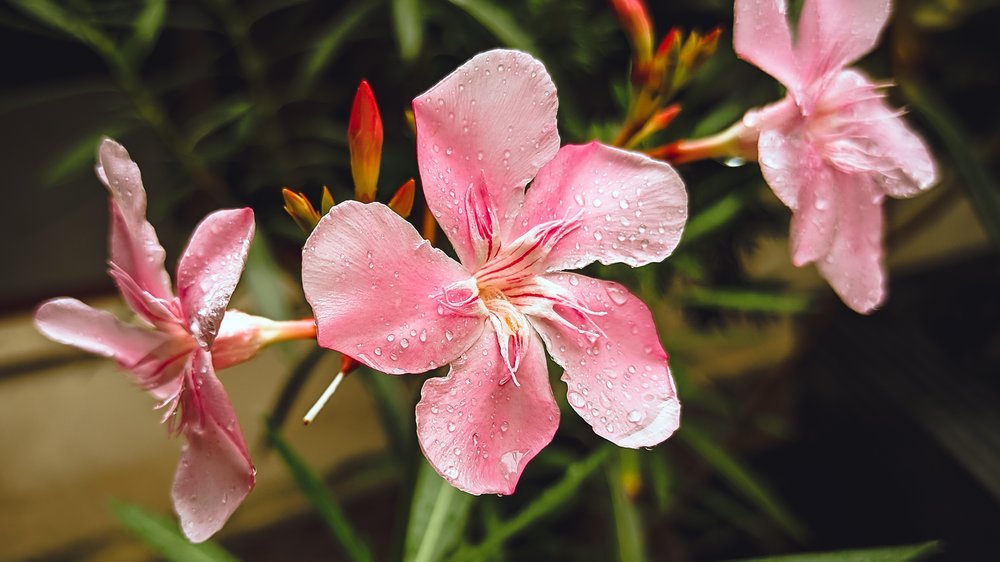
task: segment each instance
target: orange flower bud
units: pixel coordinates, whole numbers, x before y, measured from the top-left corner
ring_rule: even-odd
[[[301,193],[296,193],[287,188],[282,188],[282,194],[284,201],[284,208],[286,211],[296,223],[308,236],[318,223],[321,217],[306,196]]]
[[[363,202],[374,202],[379,172],[383,140],[383,126],[374,96],[367,81],[362,80],[355,96],[348,126],[348,140],[351,158],[352,174],[355,186],[356,199]]]
[[[644,82],[646,77],[649,73],[653,57],[653,31],[652,24],[643,0],[610,0],[612,6],[615,11],[632,47],[634,56],[633,79],[638,83]]]
[[[679,104],[673,104],[656,112],[630,140],[624,148],[632,148],[652,135],[661,131],[668,127],[680,112],[681,108]]]
[[[411,213],[414,201],[415,191],[415,181],[411,178],[400,187],[389,202],[388,206],[403,218],[407,218]]]
[[[334,205],[334,200],[327,186],[323,186],[323,192],[321,198],[321,213],[324,217]]]

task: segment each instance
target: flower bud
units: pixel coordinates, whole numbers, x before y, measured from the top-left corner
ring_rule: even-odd
[[[383,126],[374,96],[367,81],[362,80],[355,96],[348,126],[348,140],[351,159],[352,174],[355,186],[356,199],[363,202],[374,202],[379,173],[383,139]]]
[[[285,204],[284,208],[286,211],[296,223],[308,236],[318,223],[321,217],[306,196],[302,193],[296,193],[287,188],[282,188],[282,195]]]
[[[408,218],[413,208],[415,192],[415,181],[411,178],[400,187],[389,202],[388,206],[403,218]]]
[[[611,0],[612,5],[632,47],[634,56],[633,65],[633,79],[638,83],[644,82],[649,72],[653,57],[653,27],[643,0]]]

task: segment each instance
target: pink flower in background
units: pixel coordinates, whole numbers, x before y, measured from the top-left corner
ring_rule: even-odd
[[[203,541],[218,531],[255,484],[255,472],[233,408],[214,370],[249,359],[263,344],[313,330],[311,324],[276,322],[225,309],[242,272],[255,229],[252,209],[220,210],[206,217],[197,228],[178,264],[176,297],[164,267],[165,254],[150,223],[146,219],[146,196],[138,168],[121,145],[107,138],[99,146],[97,174],[111,194],[110,272],[128,306],[148,328],[126,325],[106,311],[96,310],[72,298],[57,298],[44,303],[36,310],[35,324],[42,333],[53,340],[114,359],[134,376],[135,382],[159,400],[172,430],[187,437],[173,485],[173,500],[185,534],[194,542]]]
[[[850,308],[868,314],[885,299],[885,282],[882,263],[882,203],[885,196],[910,197],[936,183],[936,168],[926,145],[883,100],[884,94],[860,72],[843,68],[873,49],[890,13],[890,0],[805,0],[793,43],[784,0],[737,0],[735,6],[734,42],[736,53],[779,80],[788,90],[788,96],[778,103],[747,113],[743,124],[760,136],[756,142],[761,171],[774,192],[793,212],[791,229],[792,259],[797,267],[815,261],[821,273]]]
[[[679,425],[679,406],[670,372],[648,308],[619,284],[564,272],[596,261],[637,266],[665,259],[678,243],[686,217],[687,196],[680,178],[671,167],[646,157],[595,143],[559,148],[556,89],[542,64],[525,53],[498,50],[478,55],[414,101],[419,166],[427,204],[455,248],[460,264],[422,239],[413,227],[384,205],[346,202],[336,206],[320,223],[303,248],[303,286],[317,319],[319,344],[340,351],[377,370],[395,374],[417,373],[451,363],[449,375],[426,380],[416,412],[418,439],[431,465],[455,486],[470,493],[512,493],[526,463],[552,439],[560,415],[549,384],[543,344],[565,371],[569,403],[600,435],[624,447],[652,446],[668,438]]]

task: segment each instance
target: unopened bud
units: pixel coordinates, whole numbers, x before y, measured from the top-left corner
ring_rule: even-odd
[[[318,223],[321,217],[306,196],[302,193],[296,193],[287,188],[282,188],[282,196],[284,200],[284,209],[296,223],[307,235],[311,233]]]
[[[327,186],[324,186],[321,198],[321,213],[324,217],[335,204],[332,195]]]
[[[415,193],[415,181],[411,178],[400,187],[389,202],[388,206],[399,215],[404,218],[408,218],[413,208]]]
[[[633,65],[633,79],[637,82],[644,82],[649,72],[653,57],[653,31],[652,24],[643,0],[610,0],[612,6],[615,11],[632,47],[634,56]]]
[[[356,199],[363,202],[374,202],[379,174],[383,140],[383,126],[374,96],[367,81],[362,80],[355,96],[348,126],[348,140],[351,159],[352,174],[355,186]]]
[[[667,128],[677,116],[680,112],[681,108],[679,104],[673,104],[656,112],[630,140],[624,148],[632,148],[651,136]]]

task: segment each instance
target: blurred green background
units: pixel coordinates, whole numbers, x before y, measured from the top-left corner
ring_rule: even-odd
[[[592,266],[587,273],[624,282],[651,305],[686,408],[680,433],[651,451],[612,448],[566,407],[557,365],[549,368],[564,415],[554,442],[528,466],[514,496],[473,498],[447,487],[427,469],[414,439],[412,407],[423,377],[395,378],[364,371],[350,377],[315,425],[304,430],[296,420],[337,370],[338,356],[305,343],[271,350],[252,363],[222,374],[248,435],[261,483],[211,547],[191,550],[176,536],[167,498],[178,442],[165,439],[147,397],[133,391],[112,365],[45,341],[30,328],[30,309],[45,298],[63,294],[114,307],[115,291],[106,273],[107,202],[92,170],[97,139],[107,134],[122,142],[142,168],[153,222],[173,262],[196,221],[215,208],[249,204],[256,211],[258,234],[236,304],[249,312],[287,319],[310,314],[297,283],[303,235],[282,210],[281,186],[304,192],[316,202],[325,184],[339,202],[353,197],[345,128],[357,83],[368,78],[379,102],[386,132],[379,197],[383,202],[416,171],[414,139],[403,114],[412,99],[477,52],[501,46],[527,50],[545,62],[558,88],[563,143],[613,138],[626,112],[630,52],[610,5],[598,0],[472,0],[48,1],[14,0],[0,5],[2,170],[0,311],[0,559],[127,560],[154,558],[276,560],[718,560],[806,552],[917,544],[905,549],[844,555],[830,560],[995,560],[1000,547],[1000,260],[998,23],[1000,3],[993,0],[906,0],[898,2],[879,48],[860,63],[874,78],[894,81],[889,96],[933,147],[942,169],[942,184],[920,198],[886,204],[890,300],[868,318],[848,311],[810,266],[797,271],[787,262],[788,211],[770,193],[753,163],[732,168],[715,161],[679,166],[691,196],[690,222],[678,252],[662,264],[642,268]],[[732,55],[732,2],[709,0],[649,2],[658,39],[672,26],[704,32],[722,26],[719,50],[680,96],[681,117],[648,145],[716,132],[782,92],[772,79]],[[415,224],[424,213],[418,185]],[[278,425],[268,439],[264,415]]]

